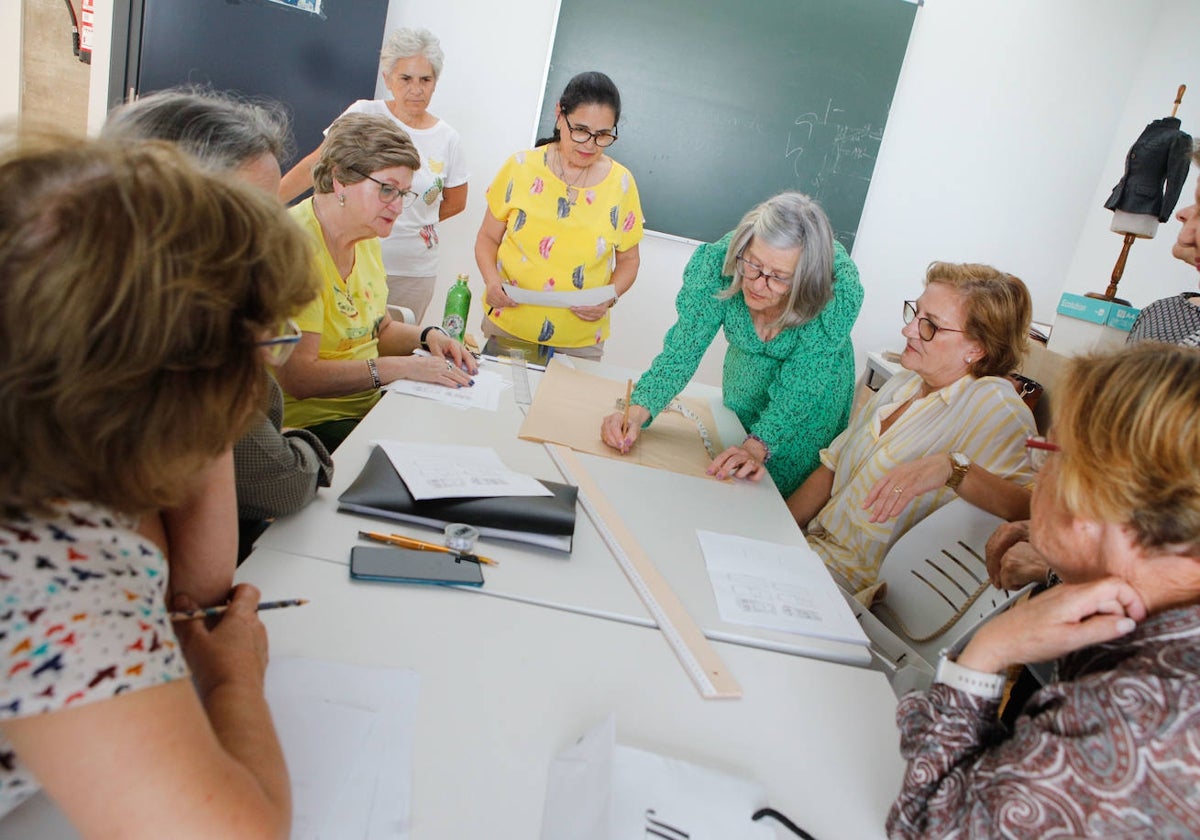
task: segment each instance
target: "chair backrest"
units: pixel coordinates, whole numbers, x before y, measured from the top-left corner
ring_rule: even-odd
[[[407,307],[388,303],[387,308],[392,319],[407,324],[416,324],[416,317],[414,311]]]
[[[916,525],[893,545],[885,557],[880,570],[880,580],[887,582],[886,595],[872,610],[880,621],[929,662],[934,662],[940,650],[953,644],[983,621],[1010,605],[1024,590],[1007,591],[993,587],[988,580],[984,550],[988,538],[1003,520],[961,499],[954,499]]]

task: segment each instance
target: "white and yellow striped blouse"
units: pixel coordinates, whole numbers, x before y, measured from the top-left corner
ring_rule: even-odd
[[[973,463],[1027,487],[1033,484],[1033,473],[1025,454],[1024,439],[1037,433],[1032,415],[1006,378],[965,376],[956,382],[915,401],[885,433],[880,434],[881,423],[918,392],[923,380],[915,373],[903,370],[882,386],[877,394],[857,408],[847,429],[821,452],[822,463],[835,473],[830,499],[808,526],[808,541],[830,568],[855,592],[874,583],[887,548],[919,521],[955,497],[954,491],[944,487],[916,498],[897,518],[881,523],[870,523],[870,511],[861,506],[873,484],[900,464],[932,454],[963,451]]]

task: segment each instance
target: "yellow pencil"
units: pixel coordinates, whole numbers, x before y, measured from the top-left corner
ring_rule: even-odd
[[[623,411],[622,416],[622,435],[627,435],[630,404],[633,384],[632,379],[628,379]]]
[[[499,565],[498,561],[476,554],[459,552],[444,546],[424,541],[398,534],[387,534],[375,532],[360,531],[358,535],[362,538],[417,550],[423,550],[454,554],[465,560],[493,566]]]

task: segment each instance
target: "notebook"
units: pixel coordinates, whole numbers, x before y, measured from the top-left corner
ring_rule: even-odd
[[[360,474],[339,497],[339,510],[398,520],[440,529],[452,521],[472,525],[485,537],[517,541],[570,552],[575,525],[577,488],[570,485],[545,481],[541,482],[554,495],[542,497],[493,497],[414,500],[384,451],[376,446],[372,450]]]

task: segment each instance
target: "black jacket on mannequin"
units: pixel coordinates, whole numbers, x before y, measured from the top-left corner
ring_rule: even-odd
[[[1192,149],[1192,137],[1181,129],[1181,122],[1178,118],[1170,117],[1153,121],[1144,130],[1127,154],[1125,173],[1104,205],[1107,209],[1124,211],[1129,213],[1156,216],[1159,222],[1166,222],[1174,209],[1187,177]]]

